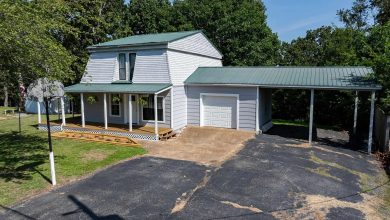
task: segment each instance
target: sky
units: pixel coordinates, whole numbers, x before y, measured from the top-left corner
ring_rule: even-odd
[[[300,36],[305,36],[307,30],[319,28],[324,25],[331,25],[342,26],[342,25],[337,16],[337,10],[345,8],[351,8],[353,0],[263,0],[264,3],[267,9],[266,13],[267,15],[267,22],[273,32],[278,34],[280,40],[289,42],[294,39]]]

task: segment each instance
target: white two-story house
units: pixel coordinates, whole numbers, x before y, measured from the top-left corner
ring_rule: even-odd
[[[363,67],[222,67],[222,55],[218,50],[201,31],[189,31],[168,33],[132,36],[95,45],[89,47],[90,56],[85,73],[80,83],[65,88],[66,93],[80,94],[81,118],[79,130],[86,129],[86,124],[94,125],[99,124],[103,127],[99,132],[130,136],[128,137],[157,140],[163,135],[173,132],[180,132],[186,125],[222,127],[260,132],[268,130],[272,125],[272,89],[302,89],[311,90],[310,123],[312,129],[314,90],[347,90],[376,92],[381,86],[362,80],[373,72],[371,68]],[[121,127],[121,131],[110,128]],[[90,131],[98,133],[96,130],[89,128]]]

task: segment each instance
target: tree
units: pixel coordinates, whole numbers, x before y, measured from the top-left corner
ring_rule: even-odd
[[[19,88],[20,85],[27,85],[37,78],[44,76],[53,79],[63,80],[74,77],[71,68],[68,68],[75,58],[53,37],[53,33],[65,31],[68,27],[59,20],[55,15],[46,13],[49,9],[49,6],[57,5],[58,1],[53,1],[53,4],[48,4],[43,7],[38,7],[29,1],[25,1],[19,0],[15,1],[9,0],[0,1],[0,40],[2,43],[0,45],[0,83],[2,87],[6,87],[8,93],[12,96],[14,100],[18,100]]]
[[[223,61],[224,65],[247,65],[251,66],[260,65],[276,65],[278,54],[279,41],[276,35],[272,33],[266,22],[265,7],[261,1],[246,0],[242,1],[228,0],[217,0],[213,1],[205,0],[186,0],[184,1],[175,1],[173,5],[173,10],[174,18],[178,18],[175,25],[178,30],[199,29],[203,30],[224,56]]]
[[[128,25],[131,30],[133,34],[143,34],[158,33],[174,31],[175,29],[171,24],[171,3],[167,0],[132,0],[129,4],[127,11]]]
[[[75,74],[75,77],[63,82],[67,84],[78,82],[84,73],[85,68],[89,55],[86,47],[109,40],[126,36],[131,33],[126,24],[126,6],[123,0],[97,0],[93,1],[87,0],[70,0],[66,1],[62,1],[54,10],[59,11],[66,25],[72,28],[71,31],[63,32],[58,32],[54,34],[55,38],[76,58],[70,67]],[[37,1],[38,6],[44,4],[42,1]]]

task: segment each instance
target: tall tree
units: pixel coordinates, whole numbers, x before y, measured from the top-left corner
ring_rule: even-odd
[[[206,0],[189,0],[179,1],[174,1],[174,18],[178,18],[175,25],[179,29],[202,29],[205,33],[220,50],[224,56],[224,65],[272,65],[276,64],[279,42],[277,37],[267,25],[266,21],[265,8],[261,1],[247,0],[240,1],[230,0],[216,0],[212,1]]]
[[[175,30],[171,24],[171,5],[169,0],[131,0],[129,4],[127,13],[128,15],[129,27],[134,34],[142,34],[157,33],[173,31]]]
[[[29,1],[15,0],[4,0],[0,2],[0,40],[2,43],[0,45],[0,83],[2,87],[6,87],[9,93],[16,97],[19,93],[19,84],[28,84],[37,78],[44,76],[49,78],[62,80],[73,77],[70,65],[75,58],[53,37],[53,33],[64,31],[70,28],[55,16],[47,13],[49,4],[41,7],[37,7]],[[59,1],[53,1],[54,5]]]
[[[63,11],[62,9],[61,12],[66,24],[74,28],[69,32],[60,32],[55,34],[55,36],[60,43],[72,54],[77,58],[72,64],[71,68],[75,72],[76,76],[72,81],[65,81],[65,83],[72,83],[79,80],[83,74],[89,56],[86,48],[91,45],[128,35],[130,32],[125,22],[126,10],[126,6],[123,0],[96,0],[92,1],[88,0],[68,0],[62,2]],[[43,1],[37,1],[37,4],[41,5]]]

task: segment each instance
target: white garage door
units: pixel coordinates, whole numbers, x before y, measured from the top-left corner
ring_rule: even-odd
[[[237,98],[229,96],[217,96],[205,95],[202,97],[203,103],[203,125],[208,126],[228,128],[236,128],[236,122],[237,102]]]

